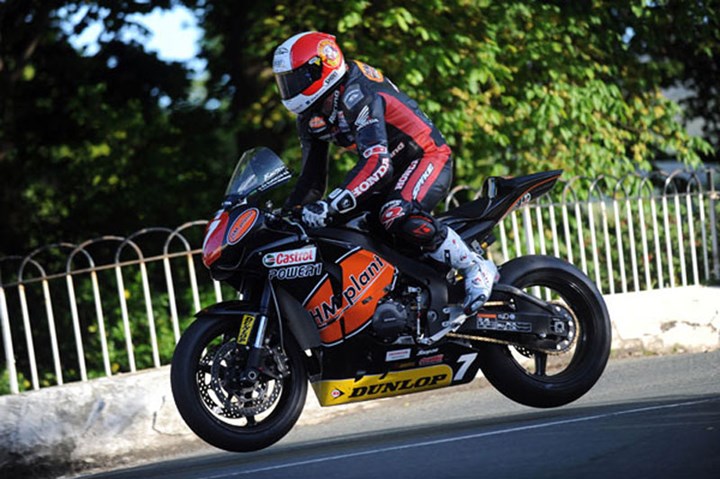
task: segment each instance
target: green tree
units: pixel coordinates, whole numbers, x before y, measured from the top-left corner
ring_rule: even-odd
[[[690,114],[706,117],[710,134],[717,129],[717,0],[699,0],[682,9],[679,0],[498,1],[480,0],[383,1],[379,0],[238,2],[231,0],[110,1],[29,0],[0,2],[0,225],[0,254],[26,251],[36,245],[109,233],[126,234],[146,225],[173,225],[207,215],[217,203],[231,166],[229,158],[248,147],[269,144],[297,168],[299,153],[293,118],[280,104],[270,67],[274,47],[294,33],[312,29],[335,33],[348,56],[374,65],[415,98],[445,134],[456,157],[456,181],[476,186],[489,174],[517,174],[538,169],[563,168],[570,175],[622,174],[648,164],[661,153],[690,163],[713,153],[707,143],[686,134],[678,105],[665,99],[659,89],[677,81],[694,88],[698,97],[688,103]],[[201,56],[208,61],[205,78],[192,77],[185,65],[160,61],[137,40],[126,40],[124,33],[132,29],[144,34],[132,15],[183,4],[198,13],[205,35]],[[96,52],[77,52],[69,43],[70,37],[98,20],[105,29]],[[356,159],[336,150],[336,182]]]
[[[63,240],[79,241],[96,234],[126,234],[147,225],[176,225],[188,218],[207,216],[225,179],[225,142],[216,126],[216,113],[187,101],[193,83],[186,65],[164,62],[146,51],[138,40],[119,40],[129,30],[144,32],[132,16],[177,3],[169,0],[158,2],[113,1],[79,2],[52,0],[0,2],[0,179],[0,223],[4,232],[0,239],[0,253],[21,252],[46,243]],[[93,22],[101,22],[104,29],[96,53],[85,54],[72,48],[69,38]],[[222,175],[213,174],[221,167]]]
[[[654,6],[613,1],[571,2],[472,1],[390,2],[361,0],[322,3],[301,0],[296,2],[264,2],[262,7],[236,7],[257,13],[242,28],[243,42],[233,64],[228,63],[229,35],[228,5],[235,2],[209,1],[204,23],[212,34],[205,51],[213,72],[211,82],[234,85],[237,72],[252,73],[260,86],[246,109],[240,111],[238,126],[244,130],[275,131],[283,138],[292,137],[293,118],[282,109],[273,86],[269,60],[276,45],[293,34],[307,29],[334,32],[347,56],[365,61],[382,69],[395,83],[415,97],[448,138],[457,160],[457,182],[476,184],[487,174],[513,174],[545,168],[563,168],[571,175],[623,174],[638,167],[645,168],[660,153],[674,153],[681,161],[697,162],[699,153],[711,151],[703,141],[688,136],[679,120],[680,109],[661,94],[659,78],[648,69],[645,60],[623,39],[628,29],[652,13]],[[286,157],[298,158],[297,142],[287,142]],[[347,169],[355,159],[337,153],[342,170]],[[247,101],[246,89],[236,88],[231,93]],[[224,62],[215,61],[219,53]],[[222,11],[218,21],[215,11]]]
[[[632,74],[641,78],[649,78],[651,85],[659,85],[665,88],[678,87],[687,90],[687,95],[680,103],[690,119],[699,118],[703,121],[703,135],[714,147],[707,159],[718,161],[720,152],[720,86],[718,82],[720,75],[720,0],[695,0],[690,2],[681,0],[663,0],[651,2],[616,2],[612,11],[619,25],[627,25],[628,50],[637,57],[650,59],[637,65],[642,70]]]

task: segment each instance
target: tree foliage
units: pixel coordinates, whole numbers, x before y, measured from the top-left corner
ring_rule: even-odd
[[[202,164],[206,156],[220,155],[222,132],[216,129],[215,113],[187,102],[191,82],[187,68],[179,63],[165,63],[146,51],[138,40],[120,41],[127,29],[141,29],[129,14],[151,11],[149,2],[78,2],[36,0],[0,4],[0,116],[2,123],[0,130],[0,222],[3,232],[0,244],[0,253],[21,252],[43,244],[62,240],[79,242],[90,236],[102,234],[126,234],[142,226],[180,222],[206,213],[211,207],[197,208],[210,188],[222,188],[223,181],[212,176],[212,164]],[[96,53],[89,55],[75,50],[68,41],[73,32],[68,26],[70,17],[78,17],[74,31],[82,31],[89,22],[101,21],[105,30]],[[155,3],[167,8],[171,1]]]
[[[686,89],[688,94],[680,103],[690,118],[700,118],[703,122],[703,135],[713,146],[714,157],[717,162],[720,146],[720,39],[720,0],[664,0],[656,2],[650,2],[641,9],[638,4],[615,11],[616,21],[632,25],[632,30],[628,31],[628,50],[632,55],[649,60],[640,63],[640,69],[631,73],[640,82],[667,88],[678,87]]]
[[[705,117],[708,138],[717,145],[718,14],[717,0],[694,0],[689,7],[679,0],[498,1],[480,0],[384,0],[240,2],[229,0],[0,1],[0,211],[0,253],[20,252],[51,241],[78,240],[100,233],[126,234],[145,225],[174,225],[209,214],[218,201],[235,153],[259,144],[271,146],[297,168],[299,153],[293,118],[280,104],[270,68],[273,49],[291,35],[308,29],[334,33],[348,57],[365,61],[383,70],[398,86],[417,99],[451,144],[456,160],[456,181],[476,185],[488,174],[515,174],[549,168],[564,168],[568,175],[622,174],[648,165],[660,155],[673,155],[689,164],[713,153],[706,142],[689,136],[682,126],[682,111],[660,93],[660,88],[679,83],[697,92],[686,104],[689,115]],[[127,40],[128,29],[147,35],[132,15],[183,4],[197,13],[205,33],[201,51],[208,68],[203,79],[192,78],[185,64],[162,62],[138,40]],[[97,52],[75,51],[68,39],[97,20],[105,27]],[[353,156],[335,150],[335,182],[354,162]]]
[[[276,44],[298,31],[315,29],[335,32],[347,55],[380,67],[395,83],[415,97],[448,138],[457,159],[458,181],[476,183],[486,174],[512,174],[545,168],[564,168],[572,175],[622,174],[638,167],[648,168],[650,159],[669,151],[685,161],[694,162],[707,146],[697,139],[689,137],[678,121],[679,109],[660,93],[658,79],[632,76],[643,72],[642,61],[622,38],[634,18],[645,18],[648,7],[639,2],[632,6],[616,1],[573,2],[475,1],[385,2],[357,0],[318,6],[316,1],[276,2],[272,15],[254,24],[247,35],[255,57],[267,63]],[[276,101],[268,65],[261,76],[269,85],[246,113],[247,122],[261,130],[292,122]],[[619,21],[619,9],[627,10],[625,23]]]

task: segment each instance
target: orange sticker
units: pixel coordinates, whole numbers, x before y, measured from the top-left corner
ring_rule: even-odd
[[[325,128],[327,126],[324,118],[320,116],[315,116],[310,119],[309,123],[309,127],[314,130],[321,130]]]
[[[334,296],[330,280],[326,279],[305,303],[305,308],[316,322],[322,342],[327,345],[335,344],[359,332],[369,324],[378,303],[386,294],[386,289],[394,278],[395,268],[380,257],[367,250],[360,249],[340,261],[343,277],[343,290],[338,298]]]
[[[248,232],[254,225],[259,214],[258,210],[255,208],[251,208],[238,216],[229,228],[227,238],[227,242],[229,245],[233,245],[239,242]]]
[[[383,82],[384,78],[383,74],[375,68],[371,66],[359,61],[355,61],[355,62],[361,70],[364,75],[369,79],[376,82]]]
[[[331,68],[335,68],[339,66],[342,59],[341,53],[333,41],[329,40],[322,40],[318,45],[318,54],[322,60],[327,66]]]

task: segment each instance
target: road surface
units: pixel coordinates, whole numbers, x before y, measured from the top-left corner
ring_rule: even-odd
[[[618,478],[720,478],[720,351],[708,353],[618,360],[611,361],[602,379],[585,397],[563,408],[548,410],[531,409],[513,403],[479,380],[462,387],[371,402],[342,409],[315,424],[298,425],[284,440],[265,450],[249,454],[230,454],[212,449],[134,468],[112,471],[90,476],[94,479],[164,478],[183,479],[269,478],[390,478],[394,479],[417,478]]]

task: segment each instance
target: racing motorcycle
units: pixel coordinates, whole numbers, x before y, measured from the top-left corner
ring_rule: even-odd
[[[557,407],[578,399],[596,383],[607,364],[611,341],[611,328],[606,305],[596,286],[580,271],[562,259],[543,255],[520,256],[500,266],[500,278],[483,308],[468,317],[463,311],[464,287],[458,272],[423,257],[386,234],[372,205],[325,228],[307,230],[292,212],[273,210],[271,203],[261,204],[261,195],[287,182],[292,176],[280,158],[268,148],[260,147],[245,152],[239,160],[220,209],[207,226],[203,247],[203,261],[215,280],[226,282],[238,292],[238,297],[200,310],[177,344],[171,366],[171,384],[176,405],[184,421],[201,439],[219,448],[240,453],[268,447],[288,433],[303,412],[309,382],[321,406],[331,406],[467,384],[480,372],[500,393],[521,404],[542,408]],[[492,229],[506,214],[549,191],[562,173],[558,170],[512,178],[490,177],[485,179],[479,197],[438,216],[478,252],[484,252],[494,240]]]

